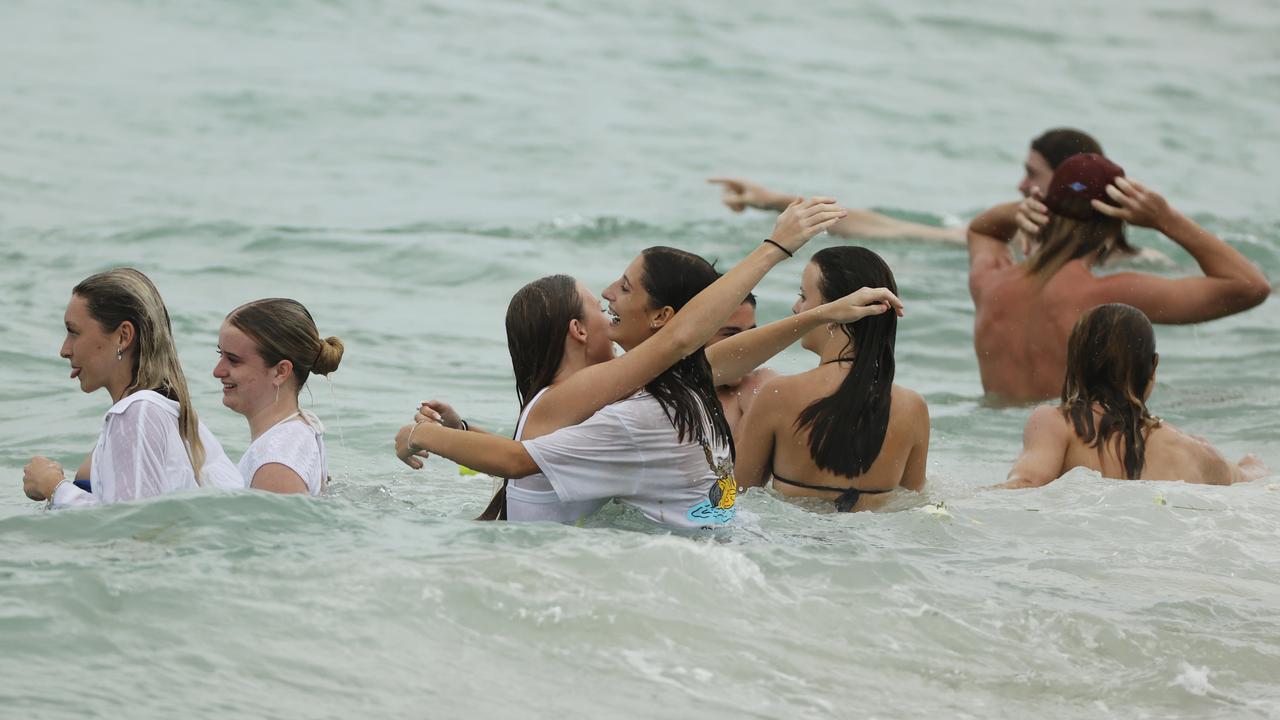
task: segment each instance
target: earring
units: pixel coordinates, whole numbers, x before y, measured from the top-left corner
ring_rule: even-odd
[[[829,337],[834,337],[834,324],[830,323],[829,322],[827,326],[828,328]]]
[[[119,346],[117,350],[116,357],[117,361],[121,361],[123,358],[123,349]]]

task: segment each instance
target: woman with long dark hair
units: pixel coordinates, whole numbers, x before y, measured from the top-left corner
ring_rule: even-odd
[[[1029,416],[1024,432],[1024,449],[1002,487],[1019,488],[1044,486],[1074,467],[1085,467],[1116,479],[1158,479],[1222,485],[1257,479],[1269,473],[1260,460],[1250,454],[1238,463],[1230,463],[1204,439],[1186,434],[1151,414],[1146,403],[1153,389],[1158,358],[1151,321],[1139,309],[1123,304],[1106,304],[1087,311],[1076,324],[1068,341],[1067,370],[1059,405],[1042,405]]]
[[[802,346],[820,357],[816,369],[770,380],[745,416],[739,429],[738,482],[743,488],[765,484],[772,476],[774,489],[783,495],[817,497],[833,501],[840,512],[872,509],[885,494],[899,487],[918,492],[924,486],[929,437],[928,406],[919,394],[894,384],[897,313],[887,312],[809,330],[801,340]],[[820,250],[803,271],[800,296],[793,310],[798,313],[865,287],[885,287],[897,294],[893,273],[879,256],[866,248],[847,246]]]
[[[721,524],[732,518],[736,486],[732,477],[732,438],[715,394],[715,386],[746,374],[809,328],[835,317],[850,318],[876,312],[898,301],[886,290],[874,291],[733,337],[704,352],[705,343],[768,270],[844,214],[826,198],[797,203],[781,215],[771,237],[723,277],[697,255],[666,247],[647,248],[604,293],[612,320],[605,322],[588,290],[563,276],[541,279],[518,292],[508,311],[508,337],[522,410],[515,440],[470,431],[454,411],[440,404],[431,405],[397,435],[397,455],[412,467],[419,467],[429,451],[495,476],[511,478],[503,504],[510,519],[574,521],[612,497],[634,506],[654,520],[678,528]],[[626,352],[612,359],[611,343],[616,343]]]

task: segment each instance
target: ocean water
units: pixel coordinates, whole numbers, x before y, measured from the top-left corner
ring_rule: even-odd
[[[416,474],[395,460],[390,441],[421,399],[446,398],[476,424],[509,433],[517,412],[501,320],[510,293],[533,277],[567,271],[602,290],[644,246],[669,243],[732,264],[770,231],[770,216],[728,213],[704,178],[726,173],[936,224],[959,224],[988,205],[1013,198],[1027,140],[1049,126],[1083,126],[1135,176],[1280,278],[1280,3],[1270,0],[1048,4],[1011,0],[961,5],[924,0],[676,3],[355,0],[195,3],[154,0],[6,0],[0,4],[0,474],[0,716],[10,717],[789,717],[1125,718],[1280,717],[1280,478],[1226,488],[1109,481],[1077,471],[1039,491],[993,492],[1019,450],[1027,409],[984,401],[973,354],[964,249],[909,240],[867,242],[894,267],[908,310],[898,337],[898,381],[925,394],[934,420],[927,493],[896,498],[888,512],[839,515],[753,490],[741,497],[736,527],[706,537],[669,536],[616,506],[580,529],[471,523],[492,487],[438,459]],[[36,453],[76,467],[97,436],[108,397],[79,393],[57,353],[69,289],[87,274],[124,263],[147,271],[166,298],[198,410],[235,459],[249,443],[244,420],[223,408],[212,370],[218,324],[231,307],[264,295],[297,297],[349,350],[333,381],[313,380],[303,400],[328,423],[334,490],[327,500],[253,495],[187,495],[85,512],[47,512],[21,495],[21,467]],[[1274,300],[1243,315],[1199,326],[1157,328],[1161,365],[1152,410],[1236,456],[1253,451],[1280,468],[1280,307]],[[759,287],[761,320],[785,316],[799,282],[799,262],[782,264]],[[1171,256],[1150,272],[1194,273],[1196,264],[1171,242],[1139,230],[1134,238]],[[782,372],[809,368],[813,359],[796,347],[770,363]]]

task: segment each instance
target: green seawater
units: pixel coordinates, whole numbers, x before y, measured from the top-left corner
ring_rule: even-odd
[[[393,458],[391,439],[422,399],[447,399],[478,425],[510,433],[517,411],[502,321],[512,291],[541,275],[565,271],[602,290],[644,246],[668,243],[731,265],[772,228],[766,213],[730,214],[704,178],[725,173],[935,224],[960,224],[989,205],[1014,198],[1027,140],[1050,126],[1087,128],[1128,171],[1280,278],[1280,5],[1275,0],[953,4],[918,0],[807,3],[355,0],[193,3],[158,0],[5,0],[0,10],[0,594],[0,716],[22,718],[308,717],[1262,718],[1280,716],[1280,479],[1223,488],[1106,480],[1077,471],[1039,491],[993,492],[1019,450],[1027,408],[991,405],[979,386],[963,248],[902,239],[865,243],[890,262],[909,308],[898,337],[898,381],[925,394],[934,420],[927,493],[895,499],[890,512],[837,515],[754,490],[740,498],[736,527],[707,537],[668,536],[616,505],[581,528],[471,523],[493,488],[440,459],[415,474]],[[249,443],[245,421],[222,406],[212,371],[218,326],[229,309],[260,296],[294,296],[348,346],[340,371],[302,394],[329,427],[331,498],[190,494],[81,512],[47,512],[21,495],[21,467],[36,453],[76,466],[95,441],[109,398],[80,393],[57,354],[70,287],[90,273],[126,263],[149,273],[166,299],[198,411],[235,460]],[[1251,451],[1280,468],[1280,305],[1274,300],[1232,319],[1156,330],[1162,360],[1152,410],[1236,457]],[[784,263],[759,286],[761,320],[788,314],[802,265]],[[1132,238],[1173,258],[1141,271],[1193,274],[1195,262],[1170,241],[1136,230]],[[770,363],[783,372],[807,369],[813,358],[796,347]]]

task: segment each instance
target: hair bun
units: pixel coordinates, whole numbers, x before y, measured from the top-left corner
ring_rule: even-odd
[[[321,375],[326,375],[337,370],[344,352],[344,344],[339,338],[331,336],[322,341],[321,348],[310,372]]]

